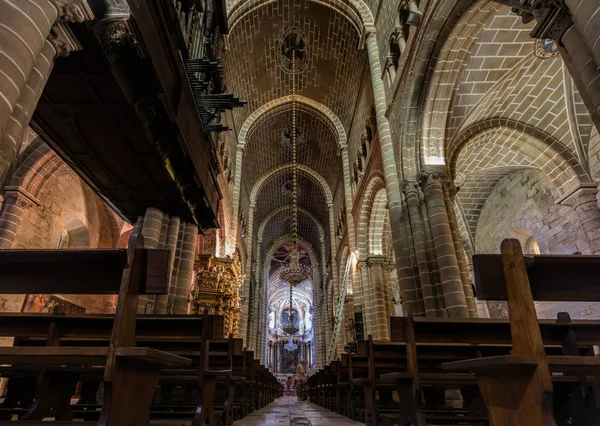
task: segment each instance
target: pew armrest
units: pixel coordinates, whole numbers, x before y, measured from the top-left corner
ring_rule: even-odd
[[[503,356],[498,356],[478,358],[473,359],[450,362],[442,364],[442,369],[448,371],[467,371],[482,372],[500,369],[505,371],[510,370],[526,370],[535,369],[538,364],[538,357],[531,355],[507,355]]]

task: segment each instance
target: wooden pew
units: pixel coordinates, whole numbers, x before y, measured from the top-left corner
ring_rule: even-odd
[[[551,370],[565,374],[588,375],[597,376],[600,371],[600,358],[592,356],[566,355],[547,356],[544,350],[542,335],[535,311],[534,300],[587,301],[600,300],[597,288],[600,256],[540,256],[524,257],[518,240],[505,240],[501,245],[501,257],[494,255],[474,256],[474,265],[478,298],[482,300],[504,299],[508,301],[512,339],[512,349],[509,355],[484,357],[447,363],[442,366],[447,371],[471,371],[475,373],[479,387],[486,402],[491,426],[514,425],[555,425],[556,421],[553,412],[553,388]],[[581,411],[581,419],[570,419],[575,424],[587,424],[589,414],[594,425],[598,422],[597,411],[594,401],[588,398],[586,403],[590,405]]]
[[[99,425],[140,425],[148,423],[153,394],[162,368],[190,365],[189,359],[151,348],[135,346],[135,334],[138,294],[165,294],[167,290],[167,276],[168,254],[167,250],[148,250],[143,248],[143,236],[131,235],[128,250],[59,251],[49,250],[32,251],[24,250],[12,250],[0,251],[0,262],[3,272],[0,278],[0,293],[89,294],[119,294],[108,345],[99,347],[68,347],[56,346],[60,339],[60,332],[56,327],[48,332],[47,347],[0,347],[0,364],[10,364],[17,368],[27,366],[41,369],[33,405],[23,419],[40,420],[52,414],[57,420],[71,420],[69,400],[72,393],[68,390],[77,383],[69,369],[85,366],[104,366],[104,399]]]

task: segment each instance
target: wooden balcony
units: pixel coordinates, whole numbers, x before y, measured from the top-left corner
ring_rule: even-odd
[[[223,0],[208,2],[174,2],[170,0],[149,0],[135,3],[128,16],[100,16],[92,23],[70,26],[84,49],[57,61],[34,115],[32,126],[87,183],[125,217],[132,221],[144,213],[147,207],[155,207],[199,225],[203,229],[217,226],[217,206],[221,197],[216,178],[220,172],[216,154],[216,131],[225,130],[219,123],[220,111],[243,104],[243,100],[231,106],[231,96],[222,94],[220,65],[206,73],[187,72],[191,52],[216,63],[212,50],[217,38],[227,31]],[[196,29],[198,35],[186,34],[180,24],[182,10],[193,10],[204,25]],[[208,10],[199,9],[202,5],[195,3],[209,4]],[[200,82],[201,88],[193,86],[194,78]],[[207,96],[207,104],[202,105],[201,96]]]

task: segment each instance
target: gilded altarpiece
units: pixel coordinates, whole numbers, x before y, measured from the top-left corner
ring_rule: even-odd
[[[239,290],[245,277],[241,272],[241,266],[238,259],[219,258],[212,255],[199,255],[196,259],[194,267],[195,277],[195,285],[192,291],[192,309],[195,314],[201,314],[206,306],[210,308],[210,314],[224,315],[224,336],[232,334],[237,337],[239,330],[240,303]]]

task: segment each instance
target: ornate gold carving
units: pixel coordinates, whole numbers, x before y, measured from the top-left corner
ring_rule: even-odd
[[[224,315],[224,332],[227,337],[231,334],[237,336],[239,332],[239,325],[240,303],[239,290],[245,278],[241,271],[239,259],[232,259],[218,258],[212,255],[199,255],[196,260],[194,267],[195,277],[195,287],[192,292],[192,308],[195,314],[201,314],[204,307],[209,306],[211,314]]]

